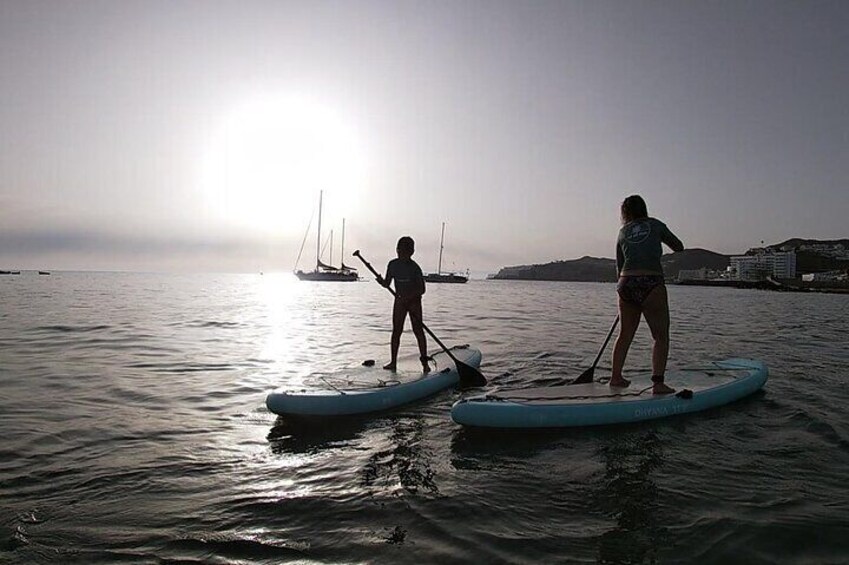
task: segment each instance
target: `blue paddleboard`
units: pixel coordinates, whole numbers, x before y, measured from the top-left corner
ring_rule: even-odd
[[[458,384],[459,376],[454,361],[443,351],[432,355],[431,372],[424,374],[417,357],[406,357],[398,360],[398,370],[394,373],[383,369],[377,364],[368,367],[362,366],[344,369],[331,373],[315,375],[308,378],[307,386],[300,386],[291,390],[275,390],[266,397],[266,406],[272,413],[285,416],[340,416],[362,414],[387,410],[426,398],[440,391]],[[479,367],[482,356],[479,350],[467,346],[451,347],[452,354],[460,361],[475,368]]]
[[[486,394],[462,399],[453,405],[450,415],[454,421],[465,426],[488,428],[556,428],[628,423],[661,418],[699,411],[724,405],[752,394],[763,387],[768,377],[768,369],[762,361],[744,359],[730,359],[722,361],[709,362],[692,369],[667,371],[666,383],[678,391],[689,390],[693,395],[652,395],[650,373],[630,375],[631,385],[626,388],[613,388],[602,382],[512,390],[499,390]]]

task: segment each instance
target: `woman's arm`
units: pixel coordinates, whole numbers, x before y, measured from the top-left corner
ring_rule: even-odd
[[[617,278],[621,272],[624,266],[624,255],[620,244],[617,241],[616,250],[616,260]]]
[[[679,252],[684,250],[684,245],[677,236],[671,232],[668,227],[664,223],[664,228],[661,234],[661,240],[675,252]]]

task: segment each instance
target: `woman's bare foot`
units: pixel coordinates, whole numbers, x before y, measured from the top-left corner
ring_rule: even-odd
[[[612,387],[624,388],[629,386],[631,384],[630,381],[620,376],[619,378],[611,378],[609,382],[609,386]]]
[[[396,364],[391,362],[383,366],[384,370],[388,370],[394,372],[396,371]]]
[[[670,387],[664,383],[660,382],[653,385],[653,394],[658,395],[675,393],[675,389]]]
[[[422,363],[423,371],[423,373],[427,374],[428,373],[432,370],[431,369],[428,363]]]

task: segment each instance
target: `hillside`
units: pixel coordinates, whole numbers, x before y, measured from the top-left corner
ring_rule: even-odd
[[[836,270],[844,270],[849,269],[849,260],[836,258],[809,251],[802,250],[796,252],[796,263],[797,273],[807,273],[824,272]]]
[[[767,246],[768,248],[783,249],[797,249],[803,246],[835,246],[842,245],[844,249],[849,249],[849,239],[823,240],[796,238],[792,238],[780,243]]]
[[[615,261],[611,259],[585,256],[579,259],[567,261],[559,261],[545,264],[523,265],[502,268],[493,278],[501,280],[534,280],[611,282],[616,280],[616,272]]]
[[[820,240],[793,238],[781,243],[767,246],[768,249],[783,250],[788,250],[792,249],[796,251],[796,267],[798,273],[810,273],[849,269],[849,239],[827,240]]]
[[[698,248],[686,249],[682,252],[666,254],[661,259],[666,278],[675,278],[680,270],[693,270],[703,268],[720,271],[725,270],[730,264],[730,256],[721,254],[707,250]]]
[[[493,278],[504,280],[590,281],[599,282],[614,282],[617,277],[614,259],[585,256],[579,259],[541,264],[521,265],[502,268]],[[781,243],[767,246],[768,249],[781,250],[795,249],[797,256],[797,273],[819,272],[842,269],[849,269],[849,239],[829,240],[816,240],[793,238]],[[703,268],[716,271],[725,270],[730,264],[730,256],[699,248],[693,248],[677,253],[665,254],[661,260],[667,278],[675,278],[680,270],[693,270]]]
[[[585,256],[579,259],[566,261],[559,261],[545,264],[523,265],[502,268],[493,278],[503,280],[530,280],[614,282],[617,278],[615,263],[614,259]],[[731,263],[728,256],[701,249],[689,249],[682,252],[664,255],[661,260],[667,277],[674,278],[681,269],[698,269],[704,267],[716,270],[723,270]]]

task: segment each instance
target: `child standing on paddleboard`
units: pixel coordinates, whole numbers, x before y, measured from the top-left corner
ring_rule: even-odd
[[[620,332],[614,347],[612,363],[612,375],[609,383],[611,387],[627,387],[631,382],[622,377],[622,371],[628,351],[640,321],[641,315],[645,317],[653,336],[652,363],[653,394],[668,394],[675,391],[664,383],[669,347],[669,313],[668,300],[661,263],[662,242],[676,252],[684,250],[682,242],[659,220],[648,217],[646,203],[638,194],[626,197],[621,206],[621,226],[617,242],[617,268],[619,275],[617,287],[620,321]]]
[[[430,371],[428,361],[426,340],[423,329],[422,297],[425,292],[425,283],[422,271],[418,264],[412,259],[415,249],[414,241],[410,236],[404,236],[399,239],[396,247],[397,257],[388,263],[385,277],[378,276],[378,282],[387,288],[394,280],[395,286],[395,299],[393,309],[393,326],[391,338],[391,360],[389,364],[385,365],[384,369],[395,371],[396,367],[401,335],[403,331],[405,320],[409,312],[414,335],[418,344],[422,366],[425,373]]]

